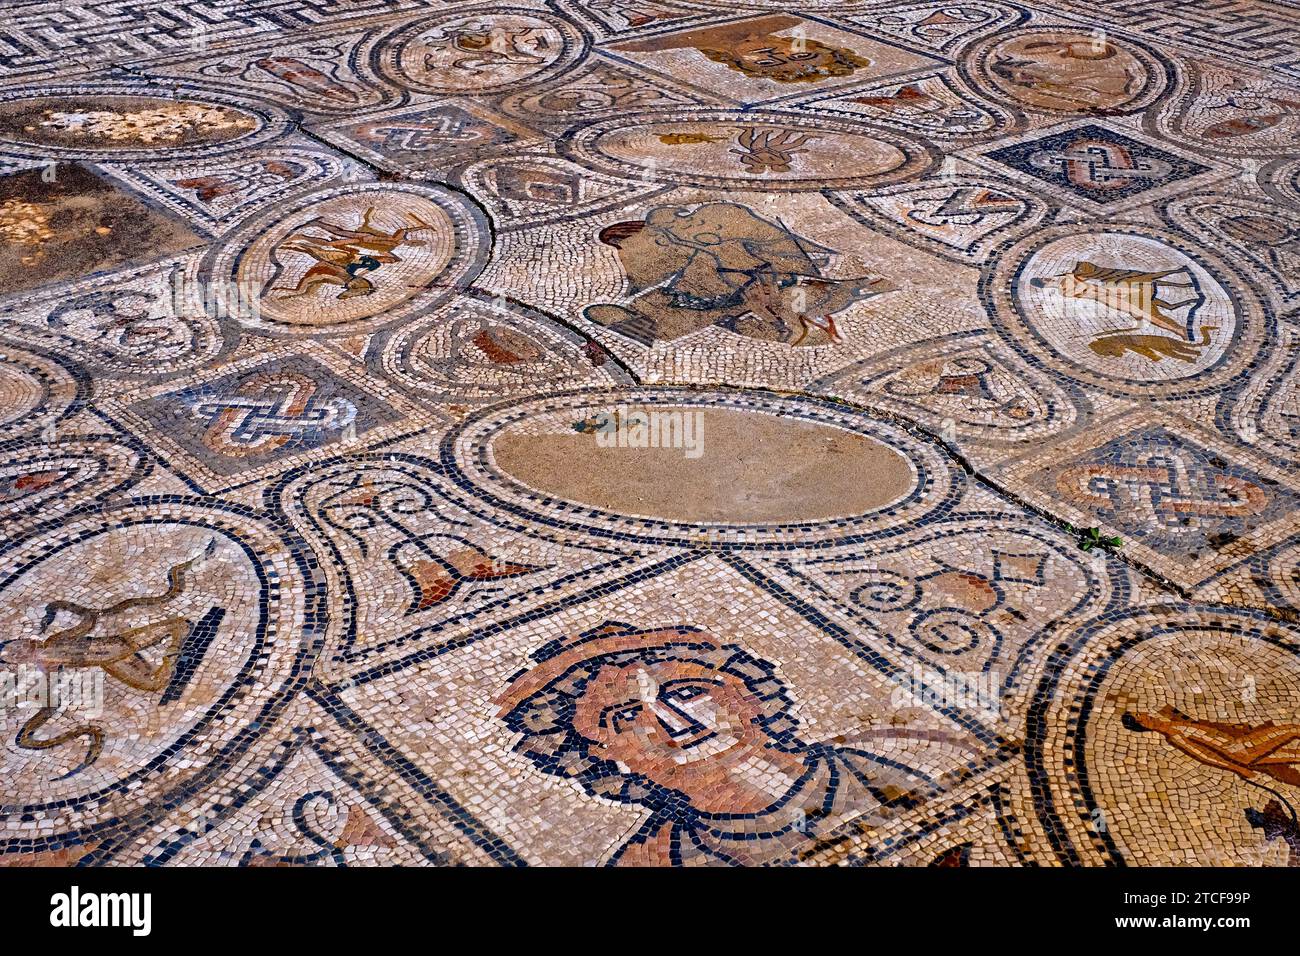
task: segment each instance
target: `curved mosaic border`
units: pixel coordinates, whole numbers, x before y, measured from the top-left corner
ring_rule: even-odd
[[[147,164],[185,159],[207,159],[261,145],[285,135],[293,125],[290,116],[285,110],[258,100],[217,91],[189,83],[104,82],[34,87],[18,87],[0,91],[0,104],[30,99],[35,100],[63,97],[115,97],[160,100],[177,100],[183,97],[188,101],[214,104],[246,114],[257,121],[257,128],[243,135],[212,144],[197,144],[192,146],[112,149],[100,148],[79,149],[25,141],[0,139],[0,156],[27,157],[36,151],[52,160],[90,161]]]
[[[1032,235],[1004,243],[990,254],[990,262],[980,277],[979,296],[1003,341],[1028,362],[1054,376],[1090,386],[1108,394],[1121,397],[1162,398],[1216,395],[1249,375],[1257,356],[1267,350],[1274,338],[1275,319],[1262,296],[1241,274],[1182,233],[1129,222],[1068,224],[1036,230]],[[1061,354],[1035,327],[1013,291],[1033,256],[1047,245],[1073,235],[1090,235],[1102,243],[1107,235],[1130,236],[1154,240],[1185,255],[1205,271],[1225,290],[1236,310],[1237,326],[1232,341],[1207,368],[1186,377],[1164,381],[1110,377],[1089,369]]]
[[[964,480],[935,445],[925,443],[899,427],[818,399],[787,397],[761,392],[701,391],[687,388],[650,388],[627,390],[571,391],[488,408],[465,421],[442,440],[440,456],[449,478],[467,493],[466,510],[496,509],[512,522],[521,519],[534,524],[576,532],[590,539],[649,544],[753,549],[788,548],[792,534],[809,546],[856,542],[907,530],[915,522],[949,512],[964,487]],[[610,403],[687,408],[694,406],[729,409],[827,425],[865,436],[885,444],[904,457],[916,471],[913,486],[902,500],[864,514],[785,524],[690,523],[623,515],[554,497],[533,489],[501,471],[487,454],[493,437],[509,426],[541,414],[572,410],[576,415]]]

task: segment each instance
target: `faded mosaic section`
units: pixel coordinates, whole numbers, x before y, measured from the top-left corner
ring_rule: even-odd
[[[22,0],[0,27],[0,864],[11,865],[993,866],[1300,865],[1300,146],[1300,14],[1280,3],[746,0],[516,0],[501,4],[350,0],[35,3]]]

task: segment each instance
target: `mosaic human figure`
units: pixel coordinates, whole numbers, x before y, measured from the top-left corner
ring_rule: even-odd
[[[1204,765],[1224,770],[1274,795],[1261,810],[1250,808],[1244,812],[1250,827],[1262,830],[1266,840],[1283,839],[1288,849],[1288,866],[1300,866],[1300,827],[1294,807],[1276,790],[1262,782],[1260,777],[1295,787],[1300,785],[1300,724],[1267,721],[1259,724],[1233,723],[1194,719],[1168,704],[1155,714],[1125,712],[1122,724],[1130,731],[1141,733],[1153,732],[1161,735],[1169,745]]]
[[[1133,732],[1157,732],[1173,747],[1204,764],[1225,770],[1251,782],[1263,775],[1292,786],[1300,786],[1300,724],[1265,722],[1257,725],[1199,720],[1182,713],[1168,704],[1155,714],[1126,713],[1122,719],[1124,726]]]
[[[584,311],[587,319],[643,344],[675,339],[715,324],[746,336],[801,345],[825,344],[839,339],[834,316],[855,302],[891,289],[883,278],[836,279],[823,277],[821,269],[832,251],[801,238],[780,223],[768,221],[742,205],[720,202],[697,206],[667,206],[650,210],[645,219],[620,222],[603,228],[598,239],[616,250],[628,282],[632,300],[626,304],[593,304]]]
[[[547,773],[579,781],[590,795],[645,806],[652,811],[642,827],[613,854],[606,865],[737,865],[793,860],[842,822],[880,820],[923,801],[937,784],[932,775],[872,751],[864,740],[812,744],[800,739],[789,693],[772,664],[699,628],[684,626],[645,629],[609,621],[593,630],[549,643],[533,655],[534,665],[515,676],[497,701],[506,726],[519,737],[515,748]],[[934,733],[893,730],[891,736],[933,741]]]

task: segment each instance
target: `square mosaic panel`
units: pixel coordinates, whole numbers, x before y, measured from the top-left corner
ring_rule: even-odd
[[[312,359],[302,356],[291,356],[250,367],[133,405],[134,412],[218,475],[234,476],[249,468],[269,464],[358,438],[375,428],[400,417],[389,405]]]
[[[1064,498],[1158,551],[1171,556],[1186,556],[1195,561],[1206,547],[1229,544],[1245,532],[1293,511],[1300,496],[1248,467],[1232,463],[1212,451],[1158,426],[1125,435],[1060,465],[1049,472]]]
[[[999,468],[1008,488],[1041,506],[1050,502],[1058,514],[1081,530],[1094,525],[1122,538],[1124,554],[1135,556],[1179,586],[1191,587],[1243,559],[1275,546],[1289,536],[1290,518],[1300,501],[1290,473],[1272,466],[1262,457],[1180,424],[1142,424],[1131,412]]]
[[[979,757],[981,743],[949,719],[920,707],[913,713],[912,734],[890,733],[884,713],[894,686],[865,655],[713,559],[636,576],[630,593],[577,604],[449,649],[446,660],[363,683],[342,695],[349,706],[463,805],[476,804],[480,818],[528,836],[524,856],[532,863],[553,865],[781,862],[810,847],[837,823],[847,822],[834,807],[841,806],[864,827],[906,811],[905,791],[950,785],[956,768]],[[713,817],[713,800],[739,807],[735,795],[722,797],[729,765],[734,786],[758,789],[746,799],[757,807],[772,802],[770,790],[786,788],[788,776],[804,777],[793,804],[771,815],[743,812],[731,820]],[[683,748],[699,759],[671,762],[658,741],[655,719],[623,679],[657,682],[674,711],[659,713]],[[474,713],[472,731],[463,734],[459,718],[432,704],[400,717],[384,701],[399,688],[429,702],[455,697]],[[738,766],[763,738],[780,737],[784,765],[749,774]],[[670,788],[683,793],[704,815],[683,820],[661,802]],[[601,758],[587,722],[599,715],[601,739],[627,750],[617,764]],[[789,827],[800,806],[827,808],[801,831]],[[856,687],[852,704],[832,689],[842,682]],[[761,723],[741,715],[754,706],[769,712]],[[691,582],[708,579],[715,587],[712,595],[695,590]],[[492,662],[473,669],[456,665],[461,658]],[[551,822],[534,830],[539,805]],[[619,670],[599,674],[606,658]],[[756,627],[739,624],[752,616],[764,622]],[[554,723],[573,730],[557,737]],[[597,835],[605,850],[593,855]],[[738,730],[747,740],[728,741]]]
[[[1051,185],[1064,193],[1101,205],[1113,204],[1209,172],[1210,167],[1141,141],[1099,124],[1088,124],[1046,136],[1032,139],[982,154],[1003,166]]]

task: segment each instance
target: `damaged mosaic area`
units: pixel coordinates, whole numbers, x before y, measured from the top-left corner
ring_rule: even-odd
[[[0,865],[1300,865],[1300,8],[1285,2],[906,0],[513,0],[507,5],[408,0],[197,0],[160,19],[140,0],[17,1],[0,32]]]

